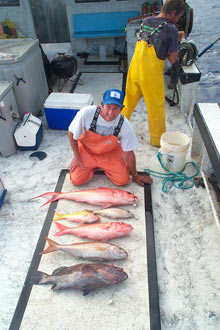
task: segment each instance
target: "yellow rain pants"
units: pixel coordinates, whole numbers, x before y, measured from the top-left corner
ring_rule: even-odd
[[[140,40],[136,44],[135,51],[130,64],[127,77],[124,106],[122,113],[127,119],[129,119],[136,105],[143,95],[147,109],[150,137],[150,143],[154,146],[160,146],[160,136],[166,131],[165,116],[165,95],[164,78],[163,76],[165,61],[158,58],[155,51],[154,46],[148,47],[148,42]]]

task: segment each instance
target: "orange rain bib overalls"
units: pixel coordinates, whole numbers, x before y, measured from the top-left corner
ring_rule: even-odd
[[[94,173],[97,168],[100,168],[104,170],[105,174],[109,177],[111,181],[117,185],[125,185],[129,183],[130,179],[129,172],[127,167],[123,156],[123,152],[118,138],[119,133],[124,120],[124,117],[121,115],[118,125],[115,129],[113,135],[103,136],[96,133],[96,125],[101,108],[99,106],[96,111],[92,122],[88,131],[82,134],[78,140],[78,146],[80,155],[84,168],[77,166],[74,171],[70,174],[70,178],[71,182],[75,185],[80,185],[88,181],[92,178]]]

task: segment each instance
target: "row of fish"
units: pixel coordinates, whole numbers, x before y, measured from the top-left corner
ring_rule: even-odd
[[[132,225],[121,222],[91,223],[100,221],[99,215],[113,219],[131,218],[133,215],[130,211],[115,208],[107,209],[111,205],[128,205],[137,203],[138,200],[136,196],[126,191],[120,189],[100,188],[97,189],[91,189],[66,193],[53,193],[49,192],[36,197],[47,196],[52,197],[45,204],[64,198],[81,202],[86,202],[95,205],[100,205],[103,209],[96,211],[85,211],[64,215],[56,213],[57,216],[54,221],[63,219],[76,222],[89,224],[76,227],[67,227],[55,221],[58,230],[54,236],[61,236],[66,234],[70,234],[85,238],[93,239],[98,241],[94,242],[86,242],[74,243],[67,245],[58,243],[46,237],[49,246],[40,253],[45,254],[60,250],[69,253],[73,256],[97,262],[111,260],[120,260],[128,257],[127,251],[116,244],[106,243],[108,240],[128,235],[133,229]],[[92,263],[91,264],[83,263],[69,267],[63,267],[55,269],[51,275],[38,271],[34,273],[31,279],[31,284],[53,284],[52,289],[57,290],[69,288],[83,290],[83,294],[86,295],[97,288],[114,284],[124,281],[128,276],[123,269],[112,265]]]

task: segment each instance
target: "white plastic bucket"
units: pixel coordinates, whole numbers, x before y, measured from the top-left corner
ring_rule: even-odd
[[[105,45],[101,44],[99,48],[99,56],[101,60],[104,60],[106,57],[106,50]]]
[[[172,172],[179,172],[183,169],[185,162],[186,154],[189,147],[190,139],[188,136],[181,132],[175,131],[169,131],[162,134],[160,142],[161,147],[159,151],[160,151],[161,155],[161,161],[165,168]]]

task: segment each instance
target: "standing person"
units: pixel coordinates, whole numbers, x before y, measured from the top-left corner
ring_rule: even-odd
[[[171,64],[175,63],[178,57],[178,49],[179,45],[178,38],[178,31],[174,24],[178,22],[179,18],[183,15],[185,7],[184,1],[180,0],[167,0],[162,7],[159,15],[152,17],[148,17],[143,20],[138,36],[138,40],[136,44],[135,51],[129,67],[127,78],[124,106],[122,113],[129,120],[136,105],[143,95],[147,109],[149,125],[150,139],[150,143],[154,146],[160,146],[160,136],[166,131],[165,116],[165,91],[163,74],[165,62],[167,58]]]
[[[92,105],[82,108],[77,114],[70,125],[68,131],[68,136],[74,155],[70,167],[70,180],[75,185],[79,185],[89,181],[97,169],[100,168],[104,170],[105,174],[109,177],[111,181],[117,185],[127,185],[130,181],[130,174],[132,175],[133,181],[142,186],[146,183],[152,183],[152,179],[148,176],[144,175],[138,175],[136,169],[136,162],[134,150],[138,148],[138,142],[134,132],[129,121],[120,114],[123,106],[124,94],[121,90],[114,89],[105,90],[103,97],[103,103],[99,106]]]

